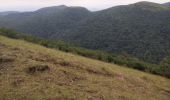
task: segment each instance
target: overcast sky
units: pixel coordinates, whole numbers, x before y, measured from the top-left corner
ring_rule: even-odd
[[[43,7],[52,6],[62,5],[73,6],[80,6],[85,7],[90,10],[99,10],[107,8],[118,5],[122,5],[129,4],[141,1],[142,0],[0,0],[0,11],[29,11],[36,10]],[[170,2],[170,0],[144,0],[147,1],[158,3],[161,3]]]

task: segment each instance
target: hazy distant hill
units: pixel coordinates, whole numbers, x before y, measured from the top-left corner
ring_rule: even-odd
[[[162,5],[169,6],[170,8],[170,2],[166,3],[165,3]]]
[[[0,16],[5,16],[11,14],[15,14],[20,12],[14,11],[8,11],[6,12],[0,12]]]
[[[124,6],[120,6],[114,7],[104,10],[95,12],[91,12],[84,8],[80,7],[69,7],[62,5],[63,6],[51,7],[43,8],[34,12],[30,12],[24,13],[14,14],[0,18],[0,27],[6,27],[15,29],[19,31],[28,33],[40,36],[45,38],[56,39],[62,40],[80,45],[84,47],[95,49],[99,49],[116,53],[120,53],[125,52],[133,55],[146,61],[154,62],[158,62],[168,54],[170,53],[170,12],[170,8],[159,4],[148,2],[140,2],[138,3]]]

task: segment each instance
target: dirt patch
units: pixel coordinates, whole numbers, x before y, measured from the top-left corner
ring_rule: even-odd
[[[86,66],[79,62],[72,62],[66,61],[62,58],[56,57],[51,56],[39,53],[40,54],[30,53],[30,55],[28,57],[29,59],[34,60],[40,62],[47,63],[51,64],[58,65],[61,67],[67,67],[71,68],[85,70],[81,67],[84,66]],[[33,51],[28,51],[31,52]]]
[[[29,74],[34,74],[40,72],[42,73],[43,72],[49,71],[50,69],[51,68],[47,65],[35,65],[37,66],[32,66],[28,68],[27,68],[26,72]]]
[[[32,53],[29,57],[30,59],[41,62],[45,62],[57,65],[57,64],[63,66],[68,66],[68,67],[73,65],[69,62],[64,61],[64,59],[51,57],[52,56],[42,54],[38,54],[34,55],[36,54],[32,55]]]
[[[66,78],[67,76],[67,80],[68,79],[73,82],[75,81],[86,80],[86,77],[77,75],[76,74],[65,71],[63,71],[63,75],[64,73]]]
[[[59,97],[46,99],[49,100],[76,100],[74,97],[70,98],[62,96]]]
[[[12,82],[12,86],[17,87],[21,85],[24,81],[23,79],[18,78],[16,79]]]
[[[118,96],[118,100],[131,100],[125,96]]]
[[[57,63],[60,64],[62,66],[68,66],[68,67],[72,66],[72,64],[68,62],[64,61],[60,62]]]
[[[7,45],[0,43],[0,50],[2,48],[3,49],[5,47],[9,47]]]
[[[162,93],[170,97],[170,90],[162,89],[161,88]]]
[[[8,69],[14,67],[12,63],[13,63],[15,59],[11,57],[5,56],[0,56],[0,71],[5,71],[10,70]]]
[[[99,71],[92,69],[88,69],[90,68],[86,69],[86,71],[92,74],[100,75],[109,77],[113,77],[113,74],[110,73],[106,71],[102,70],[103,71]]]
[[[87,100],[105,100],[103,95],[91,95],[87,97]]]
[[[121,73],[115,73],[114,76],[120,80],[122,80],[122,82],[125,78],[123,74]]]
[[[70,86],[75,84],[79,81],[87,80],[87,77],[80,74],[80,75],[73,72],[73,73],[69,71],[61,70],[58,74],[62,75],[58,77],[62,77],[61,81],[59,78],[58,81],[56,83],[57,85],[62,86]]]
[[[5,56],[1,56],[0,59],[0,64],[5,63],[13,62],[15,59],[11,57]]]

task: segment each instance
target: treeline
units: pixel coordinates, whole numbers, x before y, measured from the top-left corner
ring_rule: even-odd
[[[17,32],[16,31],[3,28],[1,28],[0,31],[0,35],[6,36],[15,39],[21,39],[30,42],[38,44],[46,47],[51,48],[57,49],[65,52],[69,52],[72,53],[86,57],[99,60],[106,62],[112,63],[129,67],[129,68],[133,68],[138,70],[155,74],[163,76],[170,78],[170,62],[167,61],[169,60],[164,61],[159,65],[148,63],[147,63],[129,55],[125,53],[121,54],[115,54],[102,51],[96,50],[91,50],[84,48],[78,47],[71,44],[66,43],[62,41],[49,40],[37,37],[30,35],[28,35]]]

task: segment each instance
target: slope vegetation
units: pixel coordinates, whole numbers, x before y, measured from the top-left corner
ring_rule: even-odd
[[[0,92],[0,99],[5,100],[9,100],[13,99],[20,100],[56,100],[56,99],[63,100],[111,100],[115,99],[118,100],[155,100],[170,100],[170,80],[162,77],[149,74],[126,68],[115,65],[102,62],[95,60],[90,59],[59,51],[54,50],[37,45],[20,40],[10,39],[0,35]]]
[[[158,75],[164,76],[168,78],[170,78],[170,68],[169,64],[167,65],[166,57],[164,60],[162,60],[161,64],[153,64],[142,61],[136,58],[125,53],[120,55],[119,53],[119,55],[107,52],[96,50],[92,50],[76,46],[60,41],[49,40],[41,38],[36,37],[31,35],[27,35],[19,32],[13,31],[15,30],[4,29],[0,29],[0,35],[6,36],[10,38],[16,39],[20,39],[37,44],[41,45],[48,48],[51,48],[74,54],[79,55],[90,58],[95,59],[102,61],[116,64],[125,66],[127,67],[136,69],[142,71]]]

